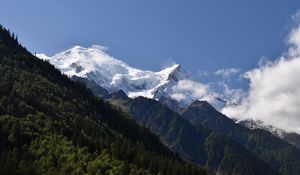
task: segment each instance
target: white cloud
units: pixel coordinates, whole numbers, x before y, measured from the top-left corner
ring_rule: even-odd
[[[231,68],[227,69],[220,69],[215,72],[215,75],[219,75],[223,77],[224,79],[228,79],[233,75],[237,75],[235,74],[239,73],[240,70],[235,68]]]
[[[242,89],[233,89],[229,88],[229,87],[225,82],[221,82],[218,84],[224,88],[223,95],[225,96],[224,99],[225,100],[227,101],[227,104],[229,104],[233,105],[238,104],[240,103],[242,99],[246,97],[246,92]]]
[[[172,98],[185,103],[187,104],[195,100],[204,100],[209,102],[213,102],[215,99],[215,95],[208,89],[210,89],[209,86],[201,83],[190,80],[182,80],[178,82],[178,84],[173,87],[171,96]]]
[[[100,44],[95,44],[91,46],[91,48],[95,48],[103,51],[107,51],[109,48],[107,46],[99,45]]]
[[[264,57],[262,57],[260,58],[258,63],[259,67],[262,67],[267,65],[271,65],[274,63],[268,59],[270,58]]]
[[[244,74],[244,77],[250,80],[250,86],[248,94],[242,101],[240,105],[227,107],[221,110],[222,112],[230,117],[242,120],[248,118],[261,120],[276,127],[289,131],[292,131],[300,133],[300,26],[298,25],[293,29],[288,37],[288,41],[289,47],[288,51],[275,61],[273,62],[267,62],[267,64],[262,64],[257,68],[249,71]]]

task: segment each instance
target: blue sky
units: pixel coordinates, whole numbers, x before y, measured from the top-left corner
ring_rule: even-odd
[[[238,119],[257,119],[282,129],[300,133],[300,102],[299,98],[300,94],[300,31],[300,0],[173,0],[84,0],[47,0],[0,0],[0,23],[18,34],[20,42],[32,52],[44,53],[49,56],[77,45],[88,47],[95,44],[109,47],[108,53],[134,67],[156,71],[174,62],[179,63],[197,79],[206,84],[212,92],[228,95],[231,99],[240,99],[238,105],[223,107],[222,112],[230,117]],[[263,66],[257,65],[263,57],[270,61]],[[248,79],[238,78],[241,74],[247,72]],[[229,88],[222,87],[219,83],[225,83]],[[236,76],[230,77],[230,72]]]
[[[0,23],[17,33],[21,42],[31,51],[51,55],[69,48],[75,45],[90,46],[95,43],[109,47],[108,51],[111,55],[124,61],[131,65],[142,69],[159,70],[164,66],[173,62],[179,63],[187,70],[191,72],[194,76],[199,78],[199,71],[213,73],[219,69],[238,68],[240,72],[244,72],[257,66],[260,57],[277,58],[286,48],[285,39],[291,28],[291,15],[295,13],[300,6],[300,0],[253,0],[249,1],[243,0],[163,0],[130,0],[126,1],[106,0],[90,0],[86,1],[56,0],[47,1],[33,0],[20,1],[14,0],[0,0]],[[211,81],[212,77],[200,76],[201,81]]]

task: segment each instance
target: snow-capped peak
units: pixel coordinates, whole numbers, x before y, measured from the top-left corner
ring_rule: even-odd
[[[184,71],[180,65],[175,64],[160,71],[156,72],[146,70],[146,71],[134,68],[123,62],[117,59],[112,57],[105,52],[106,48],[98,46],[94,46],[87,48],[80,46],[74,46],[74,47],[50,57],[43,54],[38,54],[37,56],[45,60],[49,60],[49,62],[62,71],[62,72],[70,77],[75,76],[85,78],[92,80],[100,86],[106,89],[110,92],[114,92],[121,89],[130,97],[144,96],[145,97],[158,99],[159,97],[172,90],[172,86],[181,80],[190,79],[192,78]]]
[[[60,69],[67,75],[71,77],[71,76],[86,77],[89,73],[105,68],[107,73],[111,73],[106,76],[114,74],[116,69],[118,72],[125,73],[127,70],[123,68],[128,66],[127,64],[119,60],[115,59],[107,54],[103,50],[98,47],[93,47],[87,48],[79,46],[75,46],[72,48],[57,54],[52,57],[51,58],[50,62]]]

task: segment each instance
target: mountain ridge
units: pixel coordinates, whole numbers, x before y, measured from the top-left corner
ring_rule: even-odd
[[[202,103],[197,102],[197,104],[190,106],[183,111],[181,115],[195,126],[202,126],[217,132],[223,135],[228,137],[242,145],[248,150],[264,160],[275,169],[279,171],[284,174],[292,174],[296,175],[300,173],[300,150],[294,146],[285,141],[268,131],[260,129],[256,129],[252,130],[245,126],[239,124],[234,121],[218,111],[214,109],[209,105],[201,105]],[[282,162],[288,162],[291,164],[288,165]]]
[[[133,99],[127,98],[118,98],[119,92],[110,95],[111,99],[108,99],[110,103],[120,107],[136,120],[137,122],[150,129],[154,133],[159,136],[163,143],[186,160],[191,161],[207,168],[217,174],[239,174],[243,175],[252,174],[263,174],[261,175],[270,174],[277,174],[275,171],[271,170],[267,164],[262,160],[246,150],[237,143],[218,133],[201,126],[195,127],[187,120],[161,103],[155,100],[143,97],[138,97]],[[247,164],[247,168],[243,167]],[[262,165],[263,168],[258,167]]]
[[[244,119],[246,120],[237,121],[237,123],[245,126],[252,130],[259,129],[265,130],[280,138],[280,139],[284,140],[293,145],[300,150],[300,136],[298,133],[283,131],[285,130],[281,129],[274,127],[275,126],[265,124],[263,121],[257,120],[248,120]]]

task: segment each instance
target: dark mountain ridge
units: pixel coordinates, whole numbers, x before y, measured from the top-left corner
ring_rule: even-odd
[[[201,126],[194,127],[189,121],[159,102],[155,100],[143,97],[139,97],[134,99],[114,98],[110,99],[111,103],[119,106],[138,122],[149,129],[154,133],[159,136],[162,142],[172,150],[185,159],[206,167],[217,174],[239,174],[243,175],[252,174],[276,174],[266,163],[242,147],[242,146],[228,138],[218,133]],[[116,95],[111,95],[111,97],[116,97]],[[203,105],[207,105],[204,102]]]
[[[189,121],[196,127],[203,126],[208,128],[232,139],[240,144],[249,151],[253,153],[268,163],[272,167],[278,171],[283,174],[291,175],[295,175],[300,174],[300,151],[296,148],[290,144],[283,140],[275,136],[271,133],[267,131],[261,129],[257,129],[251,130],[244,126],[240,125],[236,123],[231,119],[214,109],[209,103],[197,101],[193,103],[182,112],[182,116]]]

